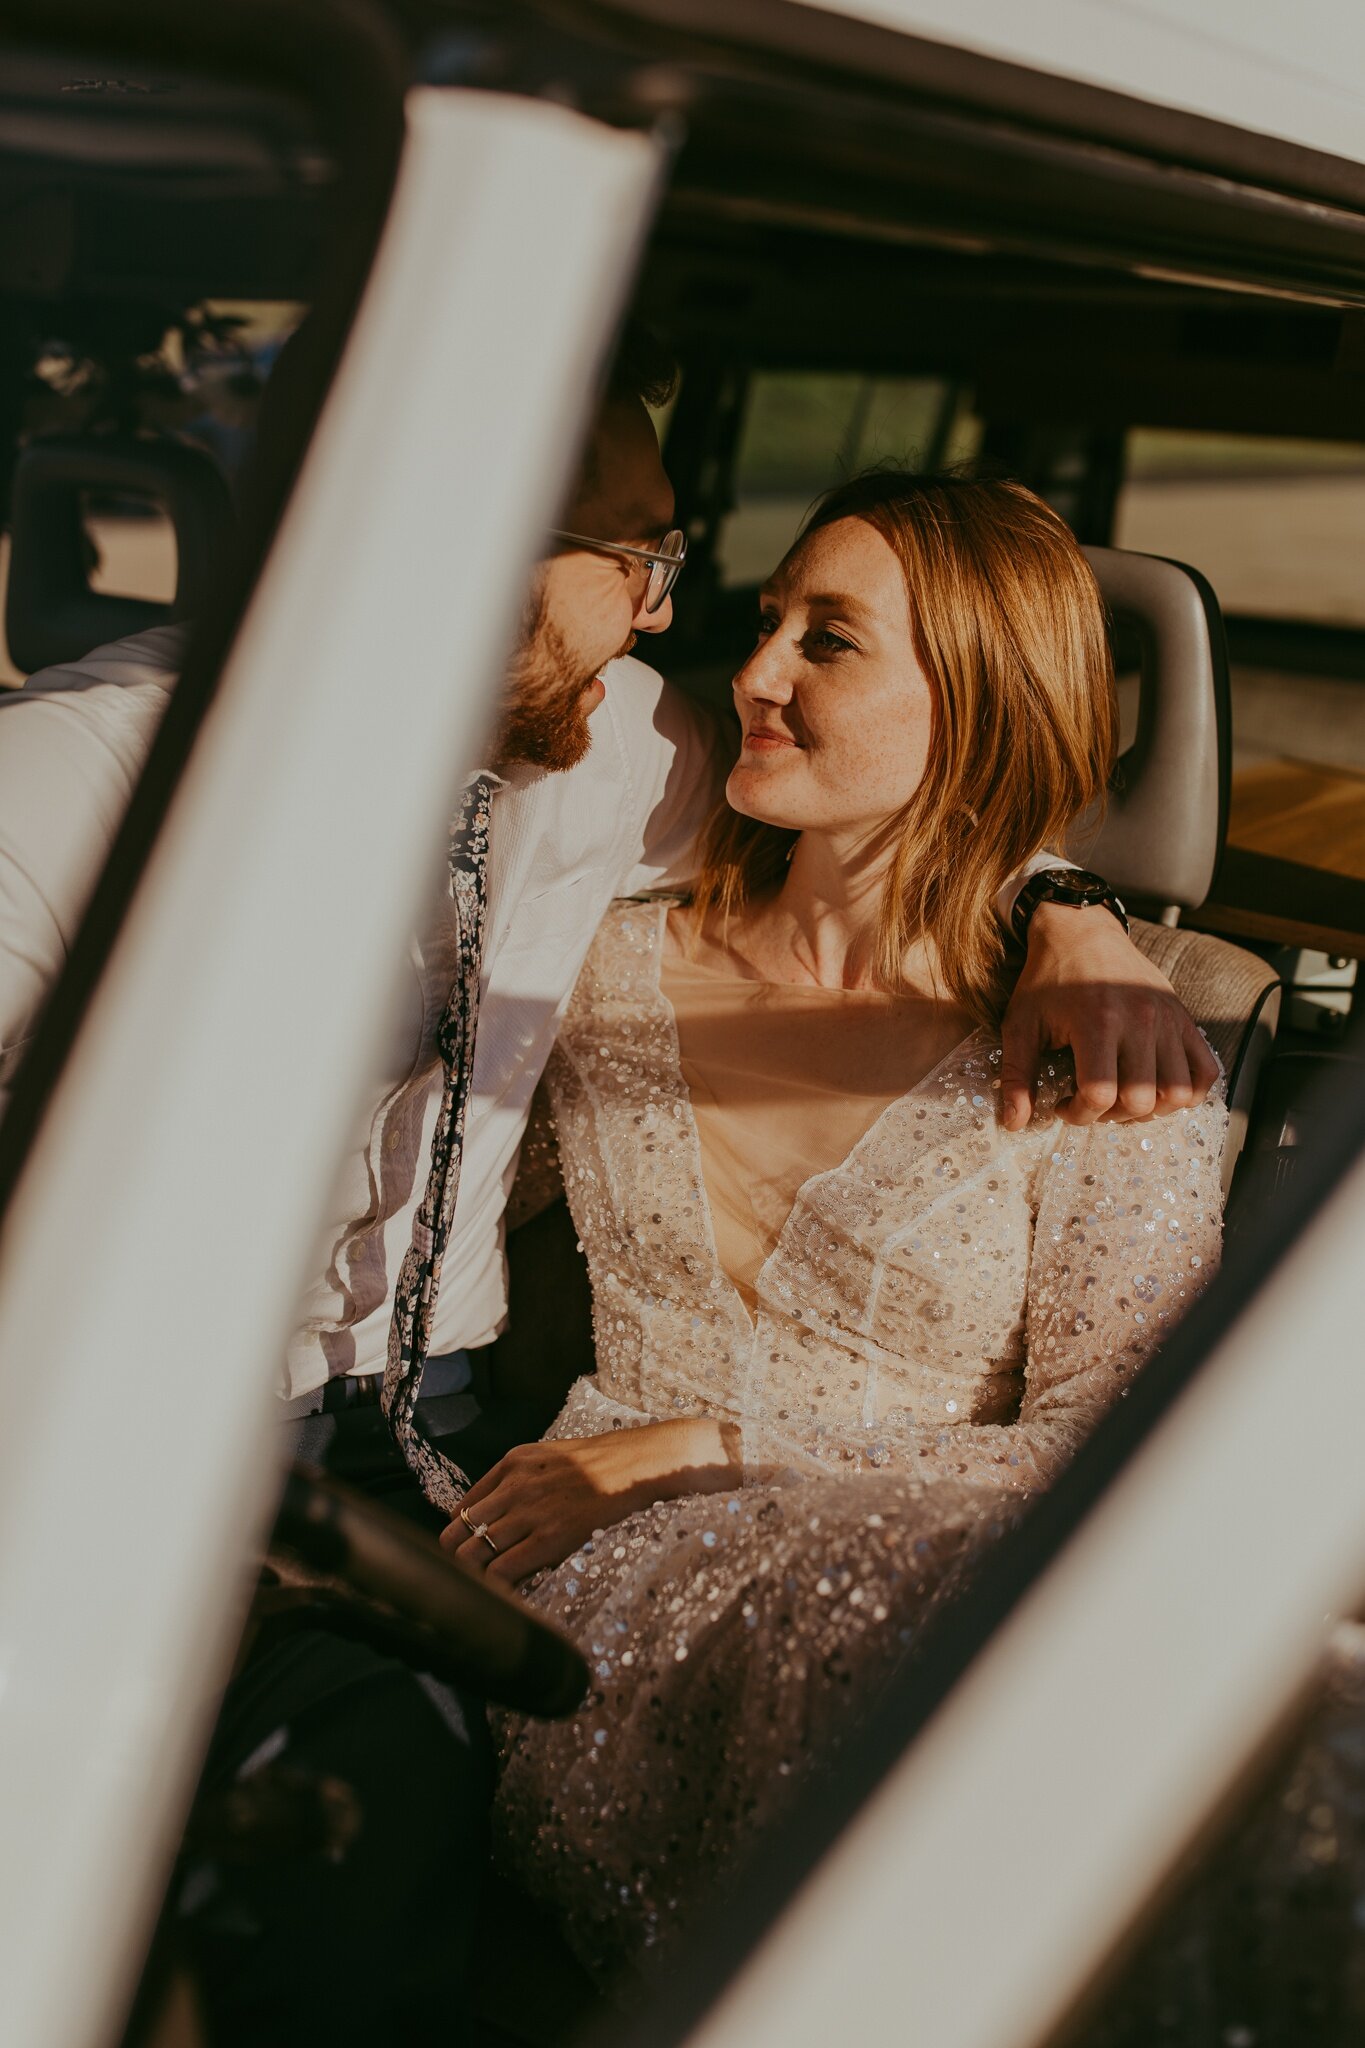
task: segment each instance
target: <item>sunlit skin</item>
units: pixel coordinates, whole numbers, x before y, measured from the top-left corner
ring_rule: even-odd
[[[655,549],[675,520],[674,492],[663,466],[655,429],[643,404],[634,399],[609,402],[597,421],[585,470],[586,483],[568,509],[562,524],[570,531],[632,546]],[[648,565],[568,547],[551,559],[545,579],[552,616],[573,616],[599,668],[609,662],[632,632],[662,633],[672,622],[672,596],[652,615],[643,610]]]
[[[764,589],[756,644],[734,680],[744,742],[727,787],[736,809],[801,832],[783,889],[742,921],[740,967],[765,979],[808,981],[831,987],[871,986],[871,925],[886,855],[886,826],[920,783],[932,737],[933,695],[915,657],[909,599],[896,557],[873,529],[851,519],[821,530],[789,556]],[[1168,1112],[1202,1099],[1217,1074],[1210,1054],[1166,983],[1105,912],[1044,906],[1034,915],[1028,957],[1003,1023],[1002,1120],[1019,1129],[1031,1114],[1033,1084],[1047,1046],[1072,1046],[1079,1089],[1062,1114],[1076,1124]],[[512,1450],[474,1485],[440,1542],[466,1565],[512,1585],[563,1561],[594,1533],[661,1499],[727,1490],[743,1481],[735,1426],[703,1415],[585,1438],[528,1444]],[[603,698],[598,671],[640,632],[658,633],[671,621],[671,604],[652,617],[643,611],[644,565],[567,550],[544,570],[544,619],[572,655],[551,686],[572,709],[586,751],[591,714]],[[673,500],[644,407],[609,407],[594,441],[593,482],[564,517],[571,530],[637,545],[654,545],[673,521]],[[926,1069],[962,1035],[967,1020],[931,998],[927,960],[908,961],[907,976],[925,1000],[907,1005],[902,1022],[916,1037],[915,1058]],[[496,1552],[470,1525],[487,1525]]]
[[[524,760],[562,773],[586,755],[590,740],[589,719],[606,694],[600,671],[633,646],[637,635],[663,633],[673,619],[671,597],[652,615],[644,609],[649,565],[580,548],[563,548],[544,564],[537,579],[535,625],[529,642],[511,664],[497,763],[502,768]],[[564,524],[570,531],[628,545],[654,549],[673,523],[674,499],[647,411],[638,400],[609,402],[598,418],[583,471],[585,480],[566,512]]]
[[[922,780],[933,733],[934,695],[916,655],[908,594],[900,564],[886,541],[862,520],[847,519],[818,530],[787,557],[760,593],[756,644],[734,678],[734,697],[742,728],[742,751],[727,783],[726,796],[736,810],[770,823],[824,835],[836,855],[857,866],[869,859],[868,843],[911,798]]]
[[[932,743],[935,698],[915,652],[909,598],[900,564],[886,541],[862,520],[848,519],[818,530],[787,557],[761,592],[756,645],[733,681],[742,734],[741,752],[726,784],[727,800],[742,814],[801,833],[778,895],[733,919],[730,943],[764,980],[810,981],[834,988],[872,987],[876,916],[897,818],[920,785]],[[921,948],[905,964],[907,981],[930,992],[929,964]],[[935,1044],[943,1035],[942,1024],[928,1035]]]

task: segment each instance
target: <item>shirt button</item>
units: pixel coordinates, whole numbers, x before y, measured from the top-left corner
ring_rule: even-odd
[[[399,1132],[396,1126],[389,1128],[384,1140],[384,1149],[390,1153],[396,1152],[399,1144]]]

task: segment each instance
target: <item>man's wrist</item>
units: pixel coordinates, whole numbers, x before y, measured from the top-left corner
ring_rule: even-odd
[[[1010,874],[996,895],[995,902],[996,915],[1007,937],[1011,934],[1013,910],[1020,892],[1031,878],[1047,869],[1067,869],[1074,865],[1051,850],[1044,848],[1028,858]]]
[[[1126,929],[1121,920],[1111,912],[1100,923],[1095,914],[1096,906],[1076,906],[1047,901],[1040,904],[1029,921],[1025,943],[1011,942],[1016,959],[1036,940],[1043,940],[1049,947],[1061,944],[1086,944],[1084,933],[1089,932],[1092,938],[1101,929],[1123,934]],[[1087,919],[1084,914],[1088,908],[1091,916]]]
[[[1117,894],[1103,877],[1092,872],[1070,868],[1045,868],[1032,875],[1019,890],[1011,914],[1011,935],[1019,946],[1026,949],[1032,919],[1045,908],[1070,910],[1103,909],[1109,912],[1127,935],[1129,927],[1126,909]]]

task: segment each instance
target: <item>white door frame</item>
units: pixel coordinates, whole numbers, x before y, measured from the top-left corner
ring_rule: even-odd
[[[399,178],[367,289],[280,531],[232,647],[208,718],[9,1208],[0,1247],[0,1961],[7,2037],[27,2048],[85,2048],[106,2039],[129,1995],[238,1627],[250,1560],[279,1483],[272,1395],[342,1143],[374,1067],[414,905],[424,897],[457,786],[482,744],[531,559],[555,510],[658,186],[658,145],[546,103],[422,87],[411,92]]]

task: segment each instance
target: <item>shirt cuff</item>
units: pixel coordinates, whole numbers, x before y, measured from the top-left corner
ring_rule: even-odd
[[[1010,875],[995,899],[997,918],[1008,935],[1012,929],[1012,916],[1016,900],[1023,887],[1035,874],[1048,869],[1076,870],[1076,864],[1054,853],[1044,850],[1033,856]]]

